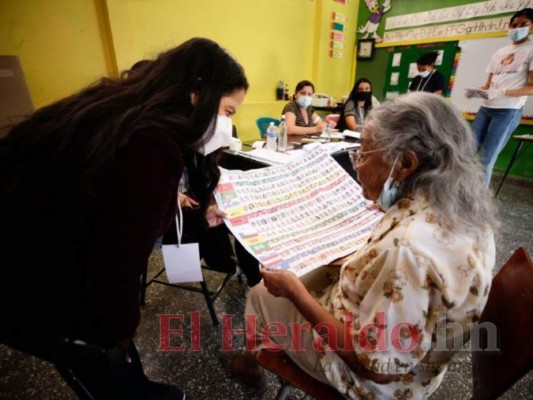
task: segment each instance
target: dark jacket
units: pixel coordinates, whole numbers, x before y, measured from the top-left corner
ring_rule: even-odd
[[[23,175],[26,179],[11,191],[0,191],[0,300],[0,314],[2,318],[0,336],[38,345],[41,341],[45,345],[63,336],[83,339],[106,346],[133,336],[140,320],[139,298],[141,273],[145,267],[155,241],[169,226],[175,215],[177,186],[183,169],[180,147],[167,135],[158,131],[135,133],[126,145],[118,151],[115,157],[103,165],[94,179],[94,193],[88,197],[80,194],[80,156],[86,148],[82,140],[60,157],[54,157],[42,170]],[[31,306],[24,308],[22,301]]]

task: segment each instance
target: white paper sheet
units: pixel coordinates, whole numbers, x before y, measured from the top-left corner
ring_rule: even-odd
[[[162,248],[163,257],[167,278],[170,283],[195,282],[199,282],[203,281],[203,277],[201,269],[199,250],[198,243],[192,243],[188,244],[182,244],[178,247],[177,245],[163,245]]]
[[[381,213],[375,210],[368,210],[360,187],[328,153],[323,146],[318,145],[304,151],[302,155],[283,165],[245,171],[236,171],[221,169],[222,173],[215,195],[219,208],[227,213],[226,224],[238,241],[267,268],[278,269],[288,269],[300,276],[320,266],[352,253],[365,243],[372,228],[381,217]]]

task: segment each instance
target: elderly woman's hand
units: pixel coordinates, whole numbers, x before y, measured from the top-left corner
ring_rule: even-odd
[[[292,300],[302,289],[306,291],[305,287],[297,276],[292,272],[285,270],[276,270],[270,271],[263,269],[260,271],[263,278],[265,286],[272,295],[276,297],[284,297]]]

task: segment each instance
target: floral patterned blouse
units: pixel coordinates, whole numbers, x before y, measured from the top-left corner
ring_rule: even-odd
[[[358,360],[375,373],[400,375],[400,379],[390,384],[379,384],[356,375],[334,351],[319,351],[318,356],[326,376],[337,389],[349,399],[425,399],[436,389],[442,380],[448,362],[469,337],[470,327],[479,317],[487,301],[495,259],[494,235],[489,231],[478,233],[454,230],[447,220],[434,211],[424,198],[418,196],[413,199],[403,198],[390,208],[372,232],[367,244],[353,255],[342,267],[339,280],[315,296],[325,309],[346,323],[351,316],[353,323],[352,337]]]

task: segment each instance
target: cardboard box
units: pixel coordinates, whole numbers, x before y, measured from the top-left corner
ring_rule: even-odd
[[[0,55],[0,138],[5,136],[11,126],[16,124],[34,112],[34,106],[28,89],[26,83],[24,74],[18,56]]]

